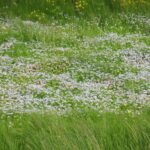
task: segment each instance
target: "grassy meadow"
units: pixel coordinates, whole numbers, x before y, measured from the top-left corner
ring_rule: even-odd
[[[68,150],[150,150],[150,48],[150,2],[147,0],[100,0],[65,0],[1,0],[0,3],[0,150]]]

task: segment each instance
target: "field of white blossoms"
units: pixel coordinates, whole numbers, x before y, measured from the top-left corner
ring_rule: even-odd
[[[0,20],[0,103],[0,110],[5,113],[55,110],[60,113],[67,112],[73,110],[81,110],[87,108],[93,109],[101,112],[103,111],[112,112],[133,112],[140,111],[142,107],[148,106],[150,102],[150,33],[134,32],[125,32],[120,29],[114,32],[103,31],[101,27],[98,26],[96,20],[89,22],[83,22],[81,26],[77,23],[67,23],[63,25],[56,22],[45,25],[30,21],[24,21],[17,19],[7,20]],[[136,22],[140,21],[140,23],[150,27],[150,18],[137,18],[139,17],[130,20]]]
[[[81,18],[73,17],[65,22],[60,20],[51,20],[46,24],[25,20],[18,18],[0,18],[0,145],[0,149],[5,150],[25,150],[29,149],[36,150],[58,149],[65,150],[79,149],[100,150],[146,150],[150,149],[150,126],[149,122],[150,92],[150,18],[145,16],[119,14],[118,17],[110,18],[104,22],[99,18],[96,17],[90,20],[82,20]]]

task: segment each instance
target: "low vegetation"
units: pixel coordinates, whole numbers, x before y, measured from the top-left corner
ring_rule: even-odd
[[[150,94],[150,27],[149,1],[145,0],[132,1],[103,0],[99,2],[95,0],[91,1],[85,0],[66,1],[46,0],[38,1],[32,0],[16,1],[18,0],[7,1],[1,0],[0,5],[0,149],[5,150],[38,149],[42,150],[53,149],[68,149],[125,150],[146,150],[150,149],[150,122],[149,118]]]

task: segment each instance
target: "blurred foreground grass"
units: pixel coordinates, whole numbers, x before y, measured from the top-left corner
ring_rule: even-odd
[[[146,150],[150,149],[150,123],[149,110],[145,110],[143,113],[134,115],[125,114],[119,115],[114,113],[98,114],[93,112],[83,113],[72,113],[66,116],[59,116],[52,113],[46,113],[42,114],[38,113],[33,114],[23,114],[5,115],[1,115],[0,130],[0,146],[1,150],[28,150],[26,149],[35,150],[46,150],[50,149],[59,150],[76,150],[78,149],[83,150],[87,149],[91,150],[95,149],[96,150]]]
[[[147,0],[130,0],[126,1],[122,0],[103,0],[99,2],[99,0],[78,0],[74,1],[64,0],[0,0],[0,111],[0,150],[47,150],[52,149],[57,150],[83,150],[150,150],[150,119],[149,115],[150,111],[148,107],[150,94],[149,87],[150,83],[149,72],[150,63],[149,59],[150,45],[150,21],[149,16],[150,2]]]

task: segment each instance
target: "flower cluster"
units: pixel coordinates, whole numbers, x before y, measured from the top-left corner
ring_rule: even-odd
[[[76,0],[75,3],[75,7],[77,11],[80,11],[84,10],[87,5],[87,1],[85,0]]]
[[[46,18],[46,14],[38,10],[36,10],[32,11],[29,15],[29,18],[34,20],[38,20],[40,22],[44,22],[44,21]]]
[[[46,1],[49,5],[53,5],[54,7],[55,3],[55,0],[46,0]]]

